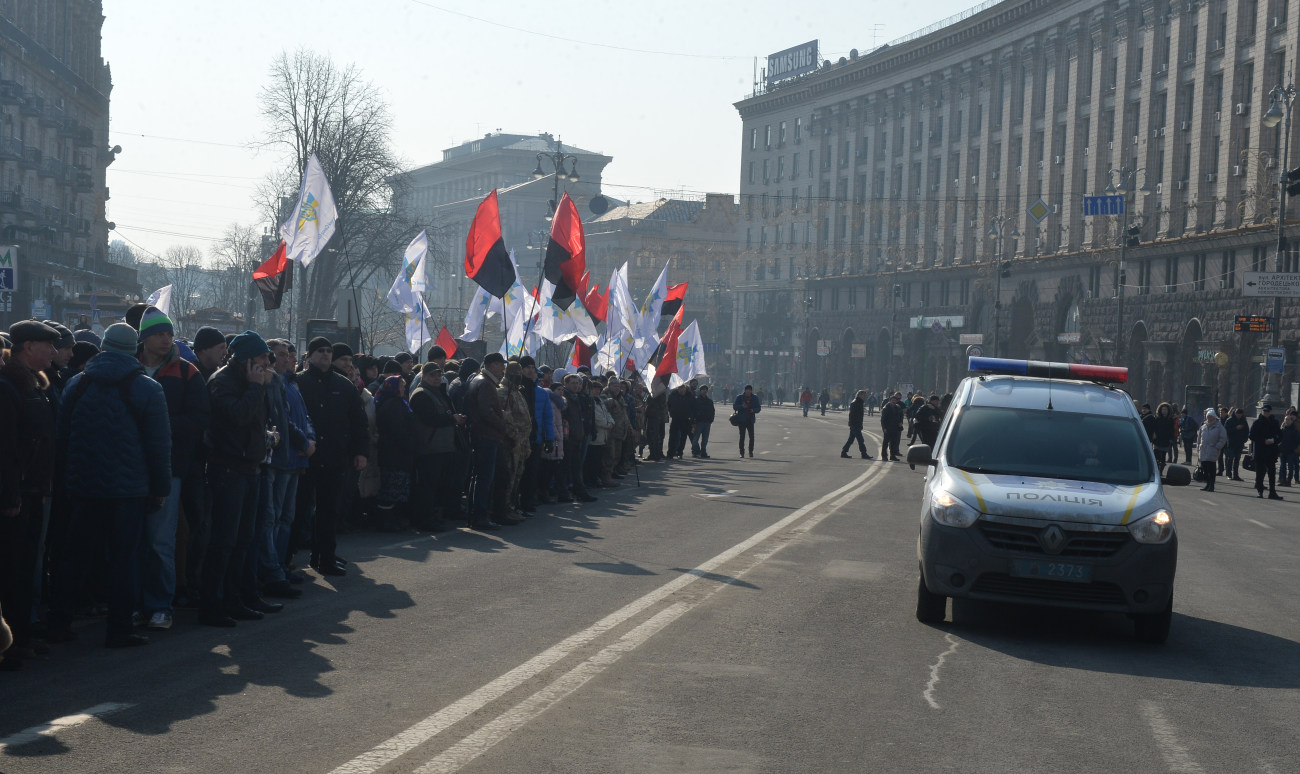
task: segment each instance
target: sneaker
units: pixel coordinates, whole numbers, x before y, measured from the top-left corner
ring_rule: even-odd
[[[171,628],[173,624],[173,618],[172,614],[164,611],[159,611],[152,614],[145,626],[150,630],[167,630]]]
[[[132,623],[133,627],[140,627],[145,625],[148,619],[143,612],[133,612],[132,617]]]

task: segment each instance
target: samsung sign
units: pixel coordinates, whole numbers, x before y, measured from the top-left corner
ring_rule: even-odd
[[[799,46],[769,55],[767,60],[766,83],[770,85],[777,82],[802,75],[816,70],[819,64],[818,40],[814,40]]]

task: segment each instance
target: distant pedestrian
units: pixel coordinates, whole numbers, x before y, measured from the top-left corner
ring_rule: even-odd
[[[745,439],[747,433],[749,441],[748,448],[750,457],[753,458],[755,440],[754,435],[755,417],[761,410],[761,402],[755,394],[751,385],[746,385],[742,393],[736,396],[733,402],[733,411],[740,416],[737,426],[739,431],[739,445],[741,458],[745,457]]]
[[[856,394],[854,400],[850,402],[848,422],[849,428],[849,435],[848,439],[842,448],[840,456],[844,458],[849,458],[848,450],[856,439],[862,459],[874,459],[868,452],[863,435],[863,424],[867,395],[865,390],[859,390]]]
[[[1227,444],[1227,433],[1219,419],[1217,413],[1212,409],[1206,409],[1203,423],[1198,432],[1198,457],[1205,484],[1201,490],[1211,492],[1215,491],[1215,481],[1217,469],[1217,462],[1223,449]]]
[[[1278,459],[1279,442],[1281,438],[1281,427],[1272,414],[1272,405],[1265,403],[1260,408],[1260,414],[1250,428],[1250,437],[1255,460],[1255,487],[1258,497],[1264,498],[1264,478],[1268,478],[1269,499],[1278,500],[1284,499],[1275,491],[1276,464]]]
[[[881,458],[896,461],[900,459],[900,453],[899,448],[905,421],[905,409],[902,403],[902,397],[897,391],[890,396],[889,402],[882,408],[880,416],[883,435],[881,451]]]

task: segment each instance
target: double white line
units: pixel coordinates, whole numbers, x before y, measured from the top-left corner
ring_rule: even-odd
[[[431,774],[456,771],[570,694],[682,616],[704,602],[725,585],[729,585],[878,483],[891,468],[877,464],[844,486],[804,506],[779,521],[573,635],[334,770],[331,774],[371,774],[412,750],[434,739],[455,725],[616,628],[686,590],[702,578],[722,581],[684,601],[673,602],[545,686],[485,723],[417,769],[418,774]],[[732,568],[729,576],[714,572],[748,553],[743,562]],[[781,537],[753,550],[776,536]]]

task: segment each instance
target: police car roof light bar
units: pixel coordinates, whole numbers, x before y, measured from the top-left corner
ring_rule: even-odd
[[[1056,379],[1110,383],[1127,383],[1128,368],[1082,364],[1060,363],[989,357],[970,357],[968,363],[969,371],[996,374],[1025,376]]]

